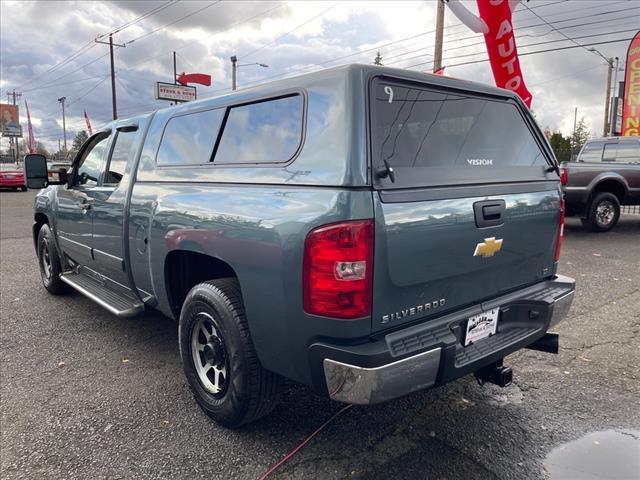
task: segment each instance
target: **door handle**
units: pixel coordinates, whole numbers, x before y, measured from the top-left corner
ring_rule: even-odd
[[[499,226],[504,223],[504,216],[506,209],[506,202],[503,200],[484,200],[486,201],[475,202],[473,205],[474,214],[476,226],[479,228],[484,228],[488,227]]]
[[[485,220],[491,220],[498,219],[501,217],[504,207],[503,205],[497,204],[498,205],[484,206],[482,208],[482,213]]]

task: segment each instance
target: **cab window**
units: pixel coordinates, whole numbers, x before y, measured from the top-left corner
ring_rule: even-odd
[[[599,141],[595,141],[591,142],[587,142],[584,146],[578,158],[578,162],[594,163],[598,163],[602,161],[603,153],[604,146],[605,142]]]
[[[137,135],[137,131],[120,131],[117,134],[111,156],[106,173],[104,184],[116,185],[119,184],[125,172],[126,165],[134,153],[134,147],[135,139]]]
[[[109,134],[104,134],[92,139],[90,144],[80,160],[77,172],[75,178],[75,185],[92,186],[97,185],[101,170],[102,162],[109,138]]]

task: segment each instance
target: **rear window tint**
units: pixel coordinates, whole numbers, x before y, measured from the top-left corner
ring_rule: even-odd
[[[233,107],[229,109],[220,141],[214,159],[215,164],[263,163],[286,162],[292,158],[298,149],[302,136],[303,102],[300,94]]]
[[[625,163],[640,163],[640,141],[635,140],[633,141],[629,141],[621,140],[618,145],[617,156],[617,161]]]
[[[193,164],[204,164],[211,161],[214,146],[224,114],[224,109],[216,109],[188,114],[174,117],[169,120],[165,128],[157,156],[157,164],[163,166]]]
[[[398,171],[397,177],[403,177],[412,184],[417,181],[425,184],[454,182],[456,178],[466,181],[477,181],[501,180],[505,172],[517,167],[527,167],[541,177],[548,162],[515,104],[481,97],[426,89],[420,86],[407,86],[379,81],[374,82],[372,105],[372,141],[374,162],[379,166],[385,160]]]
[[[601,141],[593,141],[591,142],[587,142],[584,146],[578,157],[578,161],[582,162],[593,163],[602,162],[603,152],[605,142]]]

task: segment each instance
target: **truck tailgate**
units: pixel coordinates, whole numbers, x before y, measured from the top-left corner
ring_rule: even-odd
[[[376,240],[372,326],[374,332],[467,306],[541,280],[553,274],[555,245],[560,213],[560,195],[556,184],[548,183],[540,191],[408,202],[395,202],[393,196],[380,192],[374,193],[376,217]],[[500,225],[478,228],[474,205],[486,206],[499,205],[503,202],[504,208]]]

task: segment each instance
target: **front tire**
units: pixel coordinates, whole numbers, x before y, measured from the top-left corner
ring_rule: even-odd
[[[60,280],[60,276],[62,269],[54,238],[49,225],[43,224],[40,229],[38,236],[37,250],[38,260],[43,285],[48,292],[55,295],[59,295],[67,292],[68,288],[66,284]]]
[[[621,210],[619,200],[614,194],[607,192],[599,192],[593,198],[589,206],[587,213],[587,217],[582,220],[583,227],[588,230],[596,232],[607,232],[614,228],[619,219]]]
[[[264,369],[258,359],[250,335],[238,282],[234,279],[219,279],[201,283],[192,288],[184,302],[179,320],[179,332],[180,352],[185,375],[196,400],[207,415],[218,423],[226,427],[235,428],[258,419],[268,414],[276,405],[280,396],[281,378],[275,374]]]

